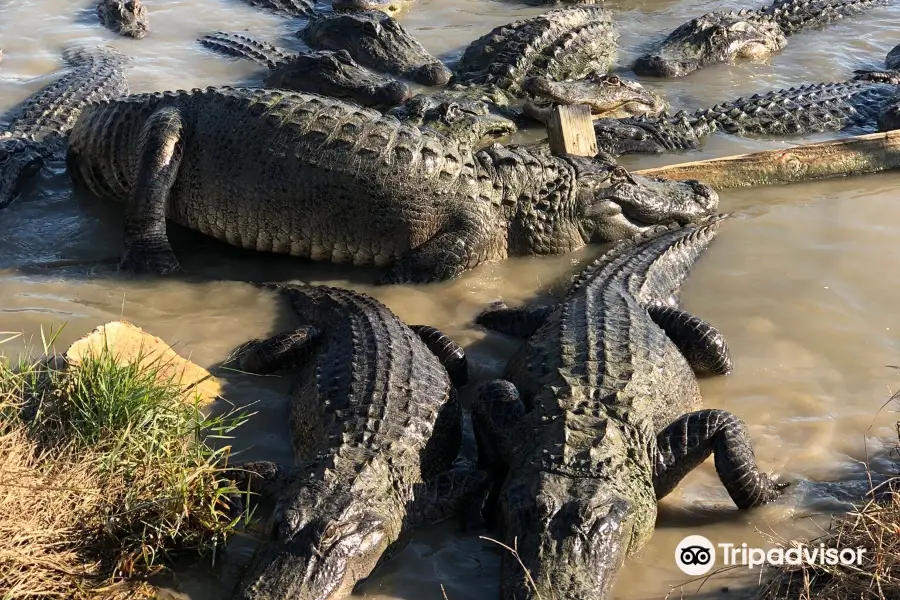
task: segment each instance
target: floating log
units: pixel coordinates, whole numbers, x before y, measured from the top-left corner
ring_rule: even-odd
[[[590,110],[587,105],[561,105],[553,108],[547,123],[547,131],[550,150],[554,155],[567,154],[594,157],[598,152],[597,141]]]
[[[716,189],[782,184],[870,173],[900,168],[900,129],[886,132],[862,135],[838,140],[796,146],[788,149],[771,150],[719,158],[677,164],[634,171],[637,174],[677,180],[697,179]]]

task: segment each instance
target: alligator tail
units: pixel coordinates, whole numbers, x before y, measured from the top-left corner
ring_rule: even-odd
[[[263,41],[239,34],[220,32],[198,39],[200,43],[204,46],[220,53],[254,61],[270,68],[287,61],[291,57],[291,53]]]
[[[792,35],[807,29],[823,27],[842,18],[859,14],[873,8],[886,5],[889,0],[775,0],[773,4],[760,10],[759,13],[770,17],[779,25],[785,35]]]

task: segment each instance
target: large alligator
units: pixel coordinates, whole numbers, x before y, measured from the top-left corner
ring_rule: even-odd
[[[146,8],[140,0],[101,0],[97,6],[97,15],[102,25],[121,35],[140,39],[146,36],[149,30],[149,20]]]
[[[690,113],[621,119],[602,119],[594,122],[599,148],[613,155],[665,152],[700,148],[707,134],[718,131],[740,136],[775,136],[798,135],[855,128],[862,130],[893,129],[891,117],[900,102],[898,82],[868,81],[861,74],[858,79],[841,82],[812,84],[734,100]]]
[[[504,542],[518,551],[515,557],[504,553],[501,565],[501,597],[505,600],[564,598],[568,600],[602,600],[608,597],[624,559],[644,546],[654,530],[658,500],[670,493],[681,479],[713,453],[718,475],[735,504],[745,510],[776,499],[783,487],[758,469],[746,426],[738,417],[722,410],[696,410],[702,402],[695,373],[724,374],[732,367],[722,335],[709,324],[675,307],[673,298],[693,264],[715,235],[722,218],[715,218],[706,223],[662,228],[619,243],[578,277],[559,306],[539,311],[502,309],[490,319],[520,329],[528,321],[533,334],[508,363],[503,378],[483,385],[472,410],[478,441],[506,472],[496,505]]]
[[[266,10],[282,16],[294,18],[308,18],[318,13],[317,4],[317,0],[242,0],[252,6]]]
[[[233,597],[242,600],[336,600],[348,597],[354,585],[404,546],[412,527],[450,517],[471,496],[481,493],[489,477],[476,468],[477,449],[473,433],[465,425],[456,392],[442,363],[425,342],[379,301],[354,291],[320,286],[300,286],[282,288],[306,325],[263,341],[250,342],[238,351],[242,371],[268,373],[286,369],[295,374],[288,424],[297,467],[292,475],[282,468],[254,469],[281,478],[283,487],[270,524],[271,536],[256,552]],[[446,358],[458,359],[461,349],[428,327],[420,333]]]
[[[719,198],[711,188],[696,181],[679,182],[632,175],[607,157],[552,156],[547,152],[499,145],[477,152],[434,131],[404,125],[373,110],[314,95],[253,88],[210,88],[203,90],[142,94],[96,104],[82,113],[69,138],[68,167],[74,181],[103,198],[125,202],[125,253],[120,267],[129,271],[165,273],[180,269],[166,235],[166,219],[236,246],[343,264],[390,266],[383,283],[428,282],[449,279],[482,263],[517,255],[556,254],[572,251],[588,243],[616,240],[660,223],[691,222],[714,212]]]
[[[269,73],[264,82],[266,87],[311,93],[349,99],[363,106],[389,108],[402,103],[410,97],[410,90],[407,85],[395,79],[378,74],[356,63],[346,50],[333,51],[327,50],[302,53],[294,53],[242,34],[219,32],[199,39],[204,46],[226,54],[252,60],[269,68]]]
[[[23,183],[41,171],[43,166],[53,161],[61,161],[65,155],[67,137],[82,109],[93,102],[124,96],[129,90],[123,72],[130,60],[109,46],[72,48],[63,52],[63,58],[71,70],[27,99],[11,116],[9,124],[0,134],[0,208],[4,208],[16,198]]]
[[[737,60],[764,62],[787,46],[787,36],[813,28],[820,28],[845,17],[861,13],[874,7],[886,5],[888,0],[776,0],[770,5],[757,10],[742,10],[738,12],[711,12],[682,25],[670,33],[655,52],[639,57],[632,68],[639,75],[661,77],[682,77],[712,64],[733,62]]]
[[[421,84],[430,86],[445,85],[452,75],[445,65],[431,54],[393,18],[379,11],[351,11],[312,17],[306,27],[298,32],[297,36],[313,49],[326,50],[345,50],[360,64],[378,71],[406,78]]]

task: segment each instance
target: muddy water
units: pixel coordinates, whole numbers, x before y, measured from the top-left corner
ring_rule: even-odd
[[[833,511],[866,485],[866,461],[875,472],[890,473],[889,448],[896,416],[882,406],[900,381],[900,374],[884,365],[900,363],[900,316],[896,311],[895,274],[900,272],[900,215],[895,201],[900,173],[805,185],[721,193],[723,210],[737,212],[686,283],[683,296],[686,308],[712,321],[727,335],[736,365],[734,375],[701,384],[707,406],[731,410],[747,420],[761,465],[797,482],[782,502],[746,514],[733,510],[709,460],[661,503],[657,530],[650,544],[624,567],[615,592],[616,598],[660,598],[687,579],[673,564],[673,549],[685,535],[699,533],[716,542],[762,543],[761,531],[789,537],[816,531],[808,515]],[[564,257],[513,260],[479,269],[451,283],[422,287],[373,288],[374,272],[337,268],[236,250],[180,230],[173,231],[175,248],[190,275],[166,280],[132,281],[117,275],[112,268],[121,242],[121,208],[70,191],[65,175],[58,173],[40,179],[0,216],[0,331],[24,331],[27,339],[44,328],[65,326],[58,339],[61,347],[99,324],[122,316],[167,340],[203,366],[215,366],[246,339],[272,334],[296,322],[284,306],[245,282],[252,280],[301,280],[349,286],[374,294],[407,320],[441,326],[468,348],[476,382],[498,374],[515,343],[471,327],[472,318],[487,302],[502,297],[512,304],[524,302],[599,249]],[[141,42],[117,38],[96,25],[91,13],[61,0],[0,0],[0,44],[6,55],[0,70],[0,114],[52,80],[60,68],[60,49],[73,42],[111,43],[136,58],[128,76],[133,92],[258,81],[262,73],[251,64],[210,55],[193,41],[211,30],[245,30],[293,47],[296,23],[246,7],[237,0],[148,0],[153,32]],[[717,66],[677,82],[646,81],[677,107],[694,108],[762,90],[844,78],[855,68],[880,65],[886,51],[899,41],[891,34],[900,12],[895,6],[790,39],[789,48],[770,65]],[[438,599],[443,585],[450,599],[488,600],[496,597],[498,555],[489,543],[444,525],[420,532],[409,547],[361,587],[372,598]],[[542,9],[489,0],[423,0],[402,19],[429,50],[453,61],[468,41],[519,16],[539,13]],[[284,428],[284,381],[228,377],[228,400],[258,412],[235,442],[247,458],[291,461]],[[617,12],[622,35],[619,63],[624,71],[650,40],[703,11],[742,6],[736,2],[711,2],[618,0],[608,5]],[[237,542],[211,573],[198,568],[178,574],[172,590],[198,600],[225,597],[237,566],[248,557],[252,542]],[[722,155],[797,143],[754,141],[718,136],[698,156]],[[702,588],[707,597],[735,598],[734,588],[755,575],[745,572],[716,577]],[[625,159],[629,167],[662,164],[673,157]],[[62,259],[83,263],[68,267],[39,267]],[[21,350],[25,342],[17,339],[7,350]]]

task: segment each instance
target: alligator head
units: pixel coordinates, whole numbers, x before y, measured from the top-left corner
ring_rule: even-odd
[[[445,65],[431,54],[393,18],[379,11],[351,11],[313,18],[298,34],[310,47],[333,50],[346,49],[357,62],[372,69],[405,77],[423,85],[433,86],[447,84],[452,74]]]
[[[97,13],[101,23],[106,27],[122,35],[128,36],[139,39],[145,37],[149,29],[149,21],[146,8],[139,0],[102,0],[97,7]]]
[[[622,118],[640,115],[657,115],[667,106],[660,96],[646,89],[640,83],[622,80],[618,75],[594,73],[583,79],[570,81],[556,82],[544,77],[531,77],[525,80],[523,87],[527,93],[538,99],[538,102],[527,102],[523,108],[523,114],[545,123],[549,117],[550,105],[567,105],[584,104],[589,106],[593,118]]]
[[[786,39],[780,27],[772,20],[748,11],[737,13],[713,12],[692,20],[673,31],[663,42],[657,53],[644,55],[637,59],[634,65],[634,72],[639,75],[661,77],[682,77],[711,64],[722,62],[732,62],[738,58],[759,62],[778,52],[786,46]]]
[[[685,224],[692,223],[714,214],[718,206],[718,194],[710,187],[696,180],[677,181],[631,174],[624,168],[615,163],[611,156],[601,153],[592,158],[571,156],[564,157],[575,167],[578,177],[578,210],[581,220],[580,227],[585,242],[602,243],[614,241],[640,233],[655,225],[673,223]]]
[[[533,479],[512,483],[502,496],[501,505],[507,524],[513,526],[518,534],[515,557],[503,554],[501,570],[501,597],[506,599],[533,600],[540,598],[557,598],[569,600],[601,600],[609,596],[618,572],[631,549],[636,520],[632,514],[631,503],[610,492],[610,484],[588,478],[580,479],[542,472]],[[530,576],[530,581],[523,571],[523,566]]]
[[[254,557],[247,575],[240,584],[235,598],[243,600],[270,600],[276,598],[290,598],[294,600],[336,600],[349,596],[356,583],[370,574],[394,538],[390,531],[397,527],[395,518],[385,518],[389,511],[380,511],[369,502],[354,498],[352,490],[322,489],[321,485],[304,485],[290,501],[290,508],[276,507],[273,533],[276,538],[261,548]]]
[[[332,0],[332,5],[335,10],[365,10],[382,11],[392,16],[396,16],[402,12],[412,4],[414,0]]]
[[[44,163],[44,156],[39,145],[30,140],[0,134],[0,209],[5,208],[17,197],[22,183],[39,172]]]
[[[476,97],[468,97],[447,91],[431,95],[420,94],[387,113],[408,124],[427,127],[474,148],[480,148],[517,131],[516,117],[512,112],[486,98]]]
[[[657,118],[598,119],[594,121],[594,129],[599,149],[615,156],[626,154],[649,154],[680,150],[696,149],[700,147],[700,139],[714,130],[714,126],[704,120],[690,120],[682,111],[672,117],[668,117],[664,114]]]
[[[364,106],[392,107],[402,103],[410,97],[409,87],[400,81],[375,73],[355,62],[346,50],[320,51],[297,55],[273,67],[265,82],[268,87],[302,91],[337,97],[348,98]]]

